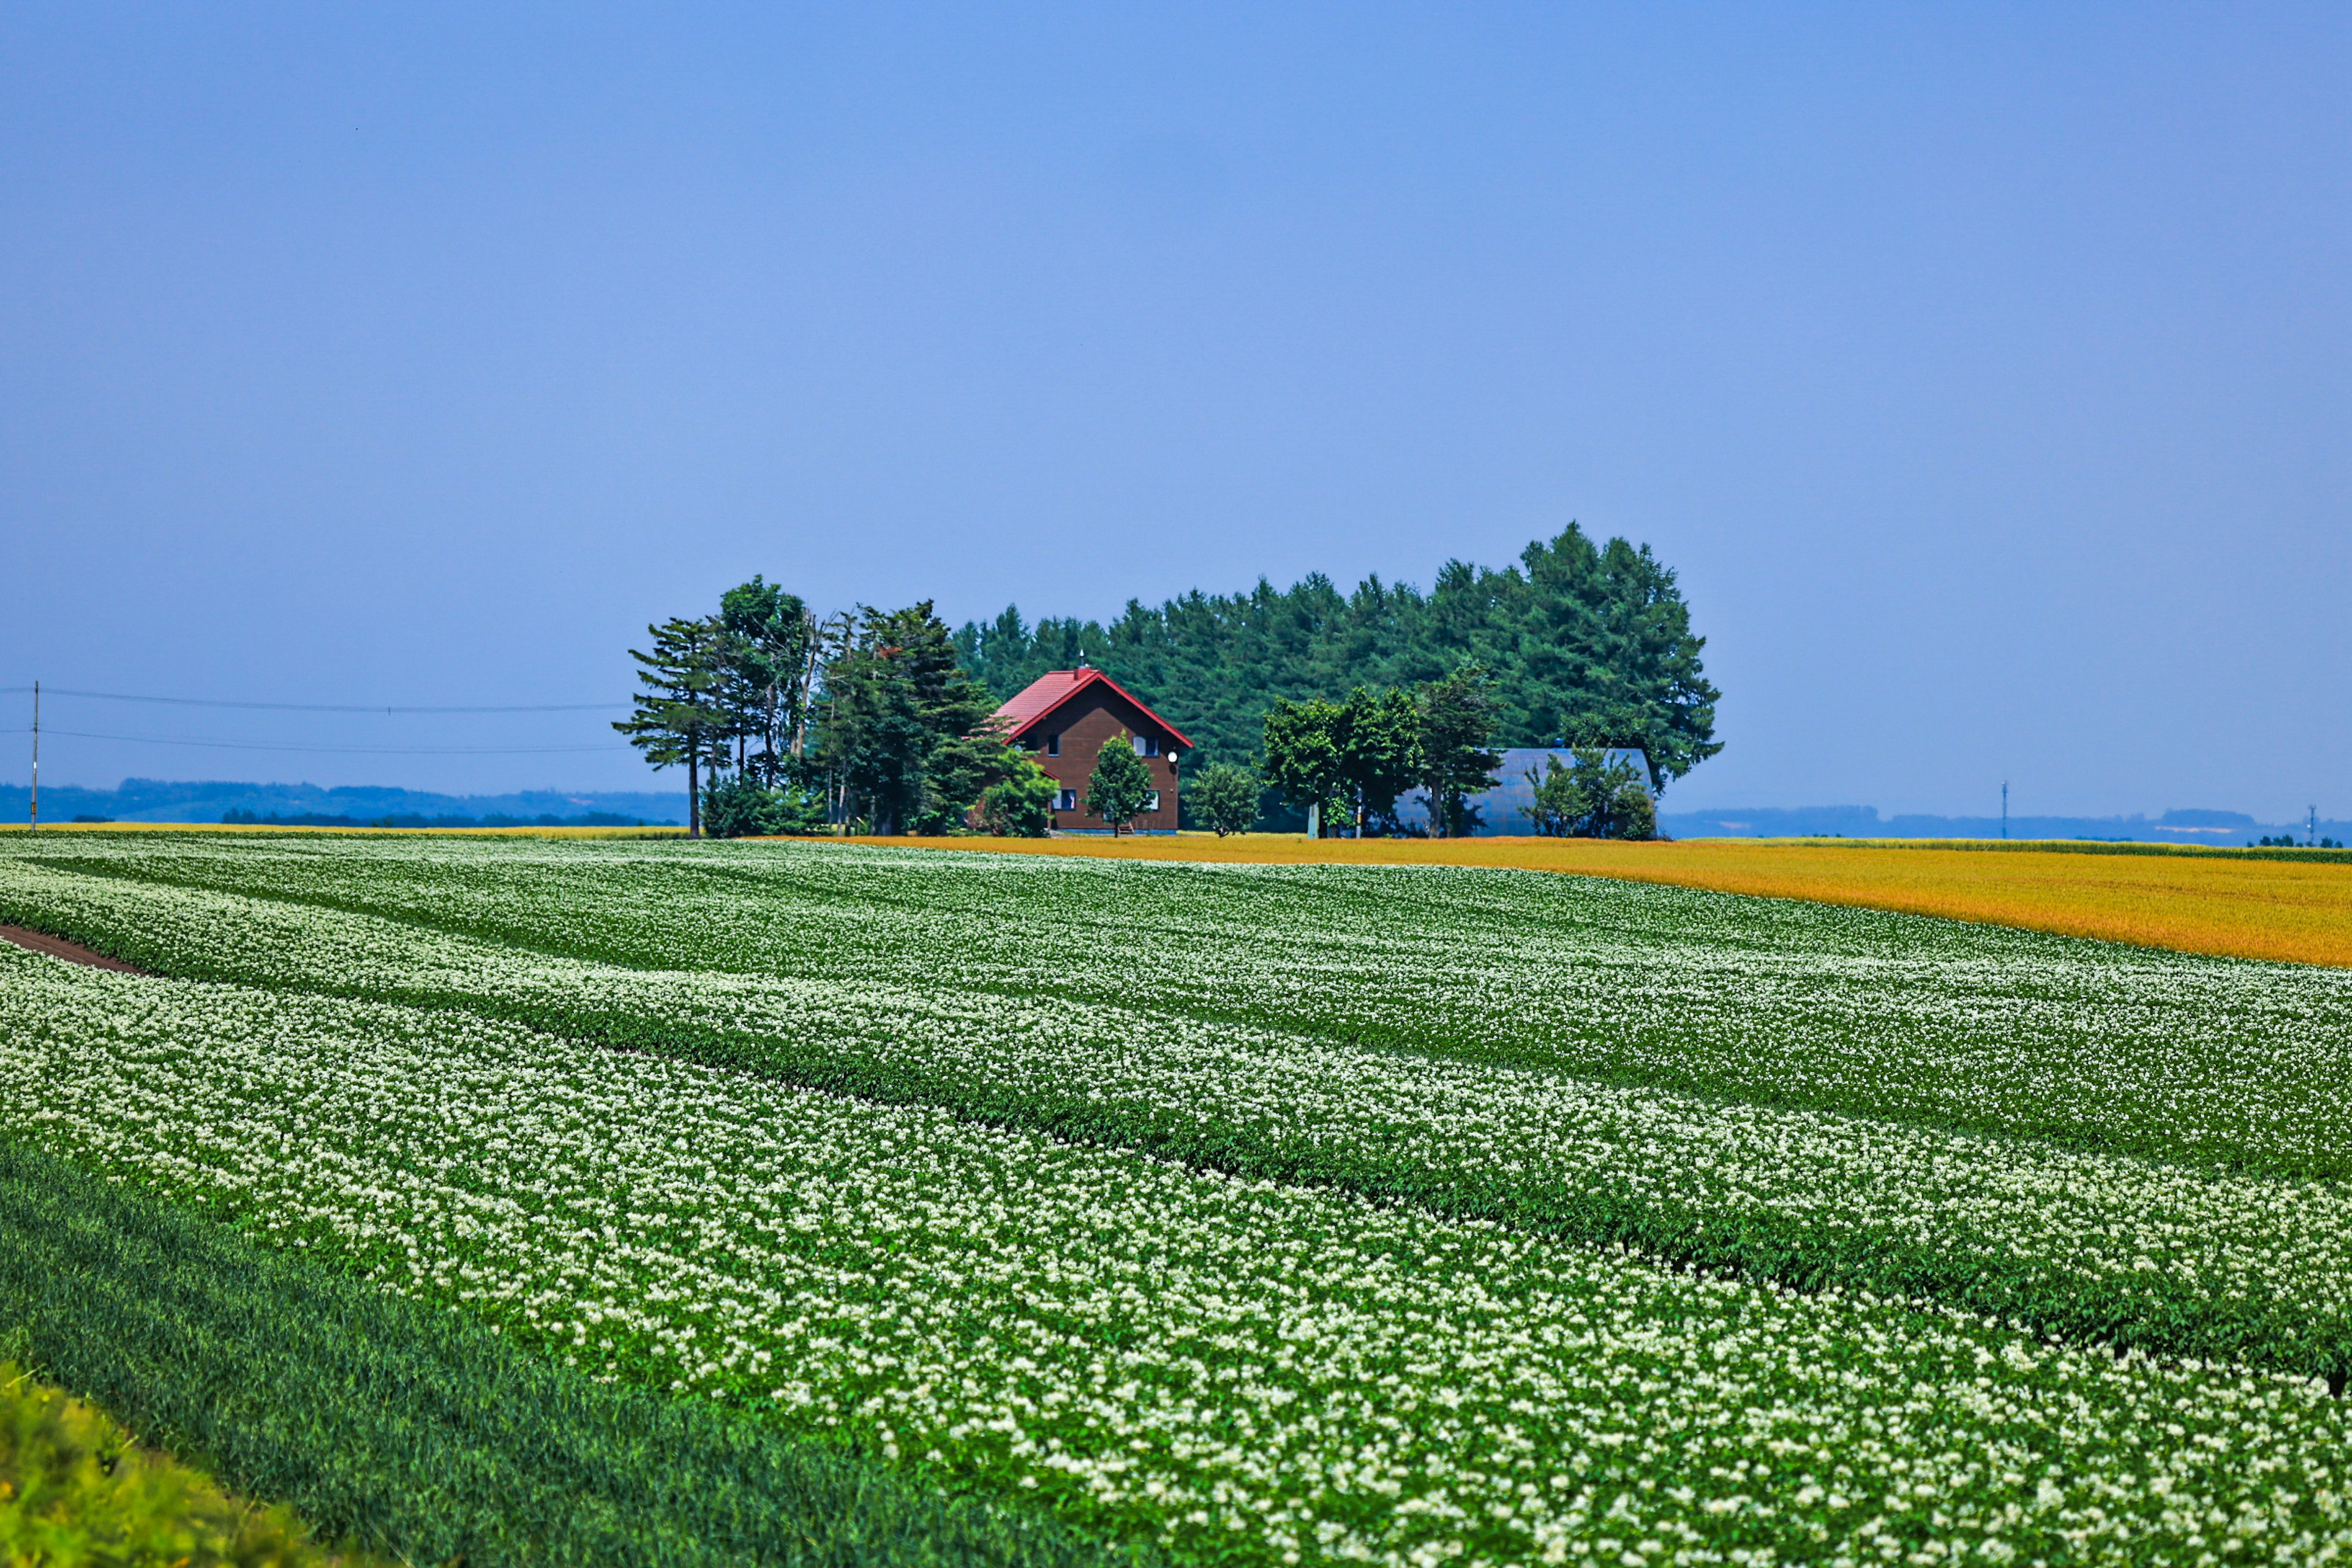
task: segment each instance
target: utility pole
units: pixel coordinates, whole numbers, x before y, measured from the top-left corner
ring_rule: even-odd
[[[2000,836],[2003,840],[2008,839],[2008,815],[2009,784],[2005,779],[2001,785],[2001,816]]]
[[[2307,806],[2307,838],[2306,847],[2316,847],[2315,816],[2315,805]]]
[[[37,827],[39,744],[39,707],[40,687],[37,679],[33,685],[32,774],[28,831],[37,833]]]

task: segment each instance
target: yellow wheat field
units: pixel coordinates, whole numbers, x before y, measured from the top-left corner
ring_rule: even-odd
[[[1648,844],[1532,838],[1310,840],[1297,835],[1189,836],[1123,838],[866,840],[990,851],[1247,863],[1434,864],[1546,869],[1884,909],[2198,952],[2352,967],[2352,864],[2270,860],[2194,854],[2113,854],[1927,845],[1715,840]]]

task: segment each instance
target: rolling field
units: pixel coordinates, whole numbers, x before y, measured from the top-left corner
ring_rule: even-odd
[[[740,1562],[802,1551],[820,1561],[1296,1563],[2320,1562],[2352,1551],[2352,974],[1643,881],[1417,864],[1196,865],[1138,858],[947,854],[844,846],[178,836],[0,840],[0,921],[77,941],[151,973],[112,973],[0,945],[0,1322],[71,1387],[201,1438],[232,1485],[295,1503],[320,1528],[420,1560]]]
[[[1703,840],[1679,843],[1623,843],[1543,838],[1310,840],[1296,835],[1247,835],[1223,839],[1191,835],[1180,838],[935,839],[932,847],[1242,864],[1442,865],[1554,871],[1866,907],[2203,953],[2352,967],[2352,853],[2325,851],[2247,854],[2133,847],[1872,842]]]

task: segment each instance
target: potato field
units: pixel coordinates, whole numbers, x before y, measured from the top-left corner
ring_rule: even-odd
[[[1223,866],[809,845],[48,834],[0,840],[0,922],[70,939],[147,973],[112,973],[0,944],[0,1336],[78,1393],[204,1451],[227,1478],[342,1536],[418,1563],[1120,1562],[1181,1563],[2307,1563],[2352,1557],[2352,971],[2193,956],[1899,914],[1531,872],[1421,866]]]

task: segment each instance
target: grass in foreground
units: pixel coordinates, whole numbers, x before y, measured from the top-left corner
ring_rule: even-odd
[[[2121,854],[2024,847],[1999,852],[1981,847],[1724,841],[1643,844],[1533,838],[1311,840],[1297,835],[1249,835],[1225,838],[1190,835],[1180,837],[1019,839],[986,837],[870,839],[858,842],[985,851],[1252,864],[1429,864],[1550,870],[1920,914],[2192,952],[2352,967],[2352,865],[2337,860],[2240,858],[2211,853]]]
[[[289,1509],[263,1507],[234,1498],[201,1472],[138,1445],[131,1433],[96,1408],[37,1380],[15,1362],[0,1361],[0,1563],[53,1565],[103,1563],[126,1568],[306,1568],[310,1565],[365,1564],[383,1561],[321,1548]]]

